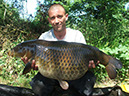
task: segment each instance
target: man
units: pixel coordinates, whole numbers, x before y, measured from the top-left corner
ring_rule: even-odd
[[[46,32],[42,34],[39,38],[40,39],[42,39],[50,41],[58,41],[60,40],[70,42],[75,42],[82,43],[86,44],[86,42],[81,32],[79,31],[68,28],[66,28],[66,22],[68,18],[68,14],[65,13],[65,10],[63,6],[59,4],[54,4],[49,8],[48,13],[49,17],[48,20],[51,25],[52,25],[53,29]],[[40,96],[47,96],[51,94],[53,90],[55,85],[58,85],[58,82],[55,80],[47,78],[43,76],[39,73],[32,79],[31,84],[33,91]],[[68,81],[71,87],[72,87],[76,90],[82,94],[89,95],[92,93],[93,85],[94,87],[95,79],[96,79],[93,73],[89,71],[83,76],[83,77],[77,80],[69,81]],[[34,60],[32,61],[32,65],[31,67],[35,70],[37,70],[38,69],[36,65],[35,64],[36,61]],[[95,65],[93,61],[90,61],[89,63],[89,67],[91,67],[95,68]],[[21,58],[25,64],[28,62],[28,59],[26,58]]]

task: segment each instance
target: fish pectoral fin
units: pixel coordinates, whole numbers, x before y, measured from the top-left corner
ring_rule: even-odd
[[[69,85],[67,81],[59,81],[59,83],[62,89],[67,90],[69,87]]]
[[[25,74],[31,71],[31,64],[33,63],[29,62],[28,62],[23,70],[23,73],[21,74]]]

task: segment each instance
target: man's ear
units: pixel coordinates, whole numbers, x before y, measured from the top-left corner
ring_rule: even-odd
[[[51,24],[50,19],[49,17],[47,18],[49,23]]]
[[[66,22],[68,19],[68,14],[66,14]]]

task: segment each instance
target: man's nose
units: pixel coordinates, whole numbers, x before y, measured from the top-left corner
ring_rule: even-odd
[[[58,24],[59,23],[59,19],[57,18],[55,18],[55,24]]]

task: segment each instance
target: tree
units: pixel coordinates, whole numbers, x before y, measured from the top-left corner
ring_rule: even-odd
[[[99,47],[103,46],[107,46],[114,47],[119,45],[119,43],[124,43],[125,39],[127,42],[126,38],[128,35],[128,30],[129,30],[128,25],[128,21],[127,17],[128,17],[127,11],[126,13],[123,7],[125,6],[123,6],[125,2],[117,0],[111,1],[113,0],[103,0],[105,1],[100,0],[94,1],[96,0],[83,0],[80,2],[76,2],[71,5],[73,6],[70,6],[69,13],[70,14],[69,19],[69,26],[70,26],[77,29],[81,30],[84,34],[88,43],[95,45]],[[125,16],[122,15],[126,14],[125,15]],[[119,42],[118,43],[114,43],[117,42]]]

